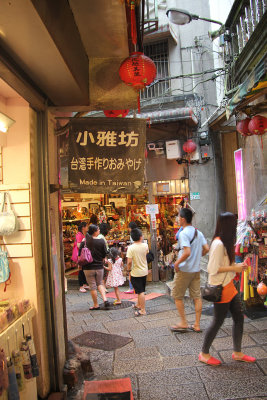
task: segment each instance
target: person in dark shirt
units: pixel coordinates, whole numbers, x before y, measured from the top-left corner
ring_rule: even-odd
[[[100,232],[98,225],[91,224],[87,233],[85,239],[81,244],[79,251],[79,256],[86,240],[86,245],[90,250],[92,255],[93,261],[90,263],[83,266],[84,273],[89,286],[93,302],[93,306],[89,310],[96,310],[100,309],[97,298],[97,289],[98,289],[104,302],[106,309],[109,305],[109,301],[108,303],[105,292],[105,288],[103,284],[103,280],[104,270],[103,261],[107,254],[107,250],[106,245],[104,239],[96,239]]]

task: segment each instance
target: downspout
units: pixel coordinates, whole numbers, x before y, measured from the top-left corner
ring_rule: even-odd
[[[38,148],[40,149],[38,170],[39,178],[40,210],[40,221],[43,228],[41,231],[42,251],[42,266],[45,296],[44,296],[46,316],[46,326],[48,341],[48,346],[50,377],[51,386],[50,389],[55,392],[60,390],[59,385],[60,380],[59,376],[58,353],[58,348],[56,338],[56,334],[57,334],[55,321],[56,321],[54,296],[53,275],[53,267],[51,257],[51,235],[49,209],[49,198],[50,192],[49,188],[48,161],[48,136],[47,111],[38,113]]]

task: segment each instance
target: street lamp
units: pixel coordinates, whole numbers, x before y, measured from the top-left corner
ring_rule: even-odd
[[[185,10],[173,8],[167,10],[166,14],[169,20],[173,23],[179,25],[184,25],[189,23],[193,20],[200,20],[207,21],[213,23],[219,24],[220,28],[217,30],[209,33],[210,38],[213,40],[215,39],[225,32],[225,29],[224,24],[219,21],[207,18],[202,17],[204,18],[197,16],[199,15],[192,14]]]
[[[218,24],[222,26],[224,25],[221,22],[207,18],[202,17],[204,18],[197,16],[199,15],[192,14],[185,10],[173,8],[171,8],[167,10],[166,14],[169,20],[173,23],[179,25],[184,25],[189,23],[193,20],[201,20],[206,21]]]

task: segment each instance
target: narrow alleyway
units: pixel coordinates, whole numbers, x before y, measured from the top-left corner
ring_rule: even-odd
[[[146,302],[148,315],[136,318],[132,307],[122,309],[106,311],[89,311],[91,300],[89,293],[85,294],[81,293],[76,289],[69,289],[66,296],[69,340],[85,332],[90,330],[119,335],[133,339],[130,343],[114,351],[107,351],[85,347],[81,347],[82,352],[89,352],[94,374],[90,379],[112,379],[130,376],[135,400],[182,400],[258,399],[267,399],[267,318],[251,320],[245,317],[245,324],[243,340],[243,348],[246,353],[257,358],[256,364],[250,364],[233,362],[231,358],[232,348],[231,328],[232,318],[226,318],[225,322],[213,344],[212,355],[223,360],[223,366],[215,368],[199,364],[197,356],[201,348],[204,333],[189,332],[181,334],[173,334],[168,327],[177,322],[177,314],[174,304],[166,294],[165,284],[161,283],[155,284],[150,283],[147,288],[147,294],[154,292],[162,293],[165,295]],[[204,331],[209,324],[211,317],[207,311],[209,304],[205,303],[204,312],[201,321],[201,327]],[[194,321],[194,314],[191,301],[186,300],[186,309],[189,323]],[[74,399],[74,394],[70,391],[69,398]]]

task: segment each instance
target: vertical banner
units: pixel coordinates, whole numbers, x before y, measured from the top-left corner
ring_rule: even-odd
[[[239,149],[234,152],[235,163],[236,185],[237,195],[238,215],[238,219],[241,220],[245,220],[247,215],[245,197],[244,179],[243,172],[243,156],[242,149]]]
[[[146,120],[141,119],[123,118],[79,118],[71,120],[68,142],[68,176],[70,189],[75,192],[100,193],[137,193],[143,191],[144,177],[144,165],[145,161],[144,157],[146,141]]]

